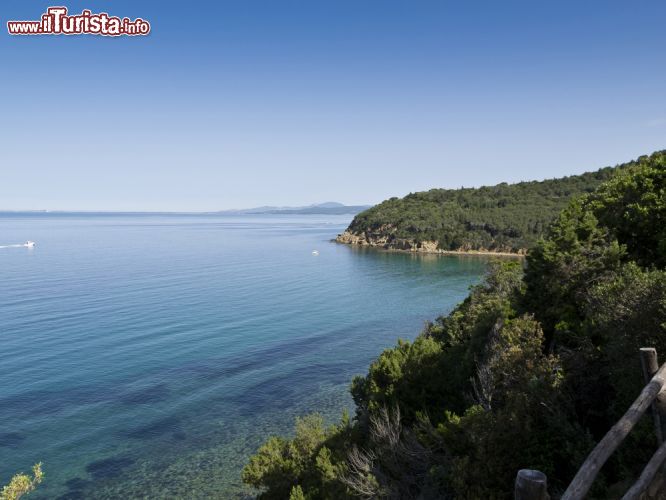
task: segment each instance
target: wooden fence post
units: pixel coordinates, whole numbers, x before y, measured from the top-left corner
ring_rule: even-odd
[[[624,500],[635,500],[640,499],[643,495],[643,493],[653,488],[663,486],[658,483],[654,485],[654,481],[666,458],[666,444],[662,444],[643,470],[639,478],[621,499]]]
[[[600,469],[629,433],[661,392],[666,386],[666,364],[664,364],[640,393],[638,397],[625,413],[597,444],[580,468],[562,496],[560,500],[579,500],[585,497]]]
[[[523,469],[518,472],[516,477],[514,495],[515,500],[549,500],[550,498],[547,492],[547,476],[541,472],[536,470]]]
[[[656,397],[651,406],[651,412],[653,416],[656,437],[659,447],[664,441],[664,426],[666,423],[666,395],[660,392]],[[656,349],[652,348],[640,348],[641,361],[645,383],[649,383],[652,378],[659,369],[658,358]]]

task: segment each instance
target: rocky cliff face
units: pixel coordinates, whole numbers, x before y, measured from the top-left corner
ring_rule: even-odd
[[[510,249],[495,249],[491,250],[483,249],[459,248],[454,250],[444,250],[438,247],[438,241],[416,241],[412,239],[397,238],[382,232],[370,233],[368,232],[356,233],[347,230],[336,237],[335,242],[352,245],[374,247],[389,250],[394,250],[407,251],[417,253],[433,253],[448,254],[463,253],[470,254],[474,253],[483,254],[512,255],[522,255],[526,254],[526,250],[522,249],[516,252]]]
[[[444,251],[438,248],[438,243],[435,241],[423,241],[419,242],[409,239],[396,238],[390,235],[379,233],[370,233],[366,232],[360,233],[354,233],[348,230],[337,236],[336,241],[340,243],[362,246],[367,246],[393,250],[399,250],[415,252],[438,253],[443,253]]]

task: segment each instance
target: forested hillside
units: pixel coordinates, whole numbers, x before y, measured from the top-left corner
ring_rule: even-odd
[[[366,375],[355,378],[350,388],[357,406],[354,418],[345,417],[336,425],[327,428],[316,414],[297,420],[294,437],[272,437],[251,459],[242,474],[245,482],[260,489],[262,499],[417,498],[512,498],[513,481],[519,468],[539,469],[547,474],[552,496],[557,499],[593,446],[617,420],[637,396],[644,384],[640,370],[639,347],[650,346],[666,356],[666,154],[660,151],[619,172],[593,193],[569,202],[525,260],[498,264],[454,311],[431,322],[413,342],[399,341],[395,347],[385,350],[371,365]],[[591,493],[593,498],[619,498],[656,449],[651,419],[645,417],[599,474]]]
[[[494,186],[477,188],[439,189],[409,194],[403,198],[392,198],[356,215],[346,232],[338,237],[338,242],[414,251],[464,251],[475,250],[523,253],[534,244],[539,236],[543,235],[548,225],[573,197],[592,192],[602,183],[608,180],[617,170],[635,164],[631,163],[612,168],[607,167],[594,172],[557,179],[510,184],[504,183]]]

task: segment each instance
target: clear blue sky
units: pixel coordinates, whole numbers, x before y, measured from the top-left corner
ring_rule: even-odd
[[[147,37],[44,36],[9,37],[5,24],[8,19],[37,19],[54,2],[2,0],[0,106],[0,209],[206,210],[263,205],[296,205],[331,200],[352,204],[367,203],[434,187],[459,187],[562,176],[621,162],[666,146],[666,1],[494,1],[290,0],[190,2],[95,1],[63,3],[74,13],[84,8],[151,21],[152,33]]]

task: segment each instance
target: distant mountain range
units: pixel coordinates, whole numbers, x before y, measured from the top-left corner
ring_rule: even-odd
[[[246,209],[235,209],[207,212],[173,212],[163,211],[157,212],[123,211],[80,211],[22,210],[18,211],[10,210],[0,210],[0,213],[13,214],[70,214],[123,215],[208,215],[212,214],[227,215],[289,214],[299,214],[303,215],[312,214],[345,215],[355,215],[371,207],[371,205],[346,205],[335,202],[326,202],[324,203],[295,207],[287,206],[283,207],[271,206],[265,206]]]
[[[288,207],[265,206],[247,209],[227,210],[219,211],[214,213],[229,215],[272,214],[300,214],[304,215],[311,214],[320,214],[339,215],[346,214],[355,215],[371,207],[369,205],[346,205],[335,202],[324,202],[326,203],[315,204],[307,206],[293,207]]]

